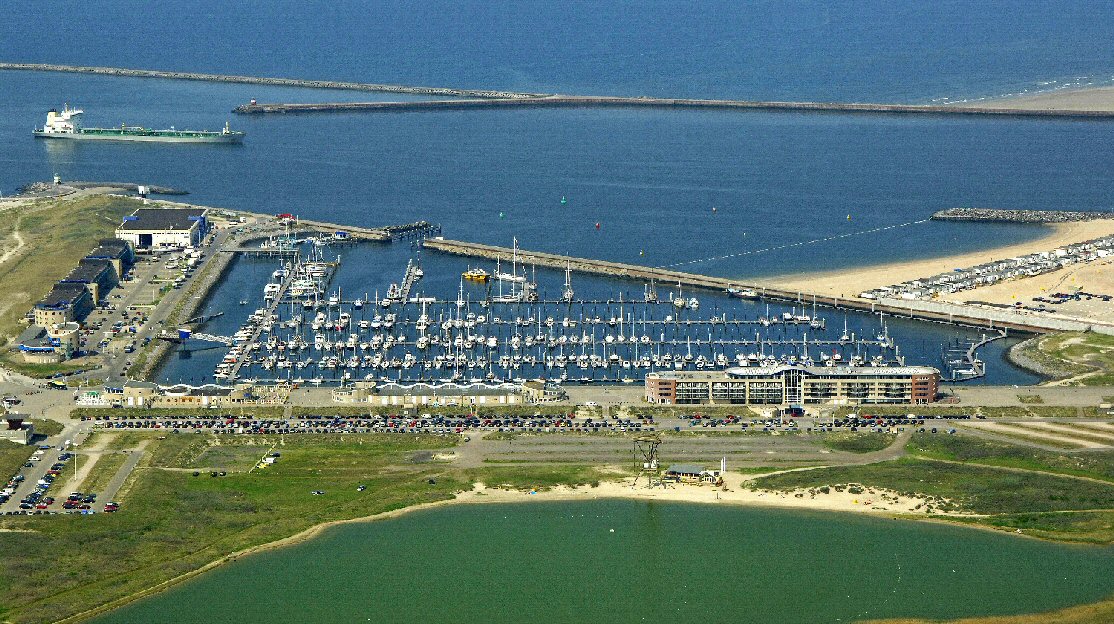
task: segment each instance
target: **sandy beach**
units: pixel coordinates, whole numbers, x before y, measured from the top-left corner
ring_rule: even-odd
[[[1114,110],[1114,86],[1107,86],[1085,89],[1053,91],[1020,97],[969,103],[963,106],[998,107],[1031,110],[1069,110],[1110,111]]]
[[[1045,229],[1046,234],[1032,241],[957,255],[902,262],[897,262],[836,271],[789,275],[770,278],[766,282],[779,287],[842,297],[856,297],[861,291],[934,275],[987,262],[1055,249],[1065,245],[1114,234],[1114,218],[1084,222],[1060,223],[1037,226]],[[984,289],[979,289],[955,294],[959,301],[976,300],[991,301],[982,296],[972,294]],[[1001,286],[1021,285],[1030,280],[1018,280]],[[1019,291],[1013,290],[1011,296]]]

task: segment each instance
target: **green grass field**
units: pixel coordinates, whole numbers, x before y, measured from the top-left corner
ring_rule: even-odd
[[[84,493],[102,493],[127,459],[127,455],[118,452],[102,453],[96,460],[88,476],[80,485],[77,490]]]
[[[1030,344],[1024,351],[1024,355],[1052,369],[1061,371],[1061,377],[1078,377],[1073,383],[1077,385],[1100,386],[1114,384],[1114,336],[1087,332],[1066,332],[1044,336]]]
[[[1114,451],[1089,452],[1072,454],[1052,452],[1025,446],[1020,446],[971,436],[959,435],[944,436],[917,433],[906,446],[908,452],[925,458],[1053,473],[1091,478],[1114,483]]]
[[[821,434],[819,440],[825,447],[836,450],[854,453],[868,453],[882,450],[890,446],[896,440],[897,434],[869,432],[837,432],[826,434]]]

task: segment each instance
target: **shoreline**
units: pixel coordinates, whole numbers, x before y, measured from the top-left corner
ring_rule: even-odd
[[[580,502],[610,500],[655,501],[684,504],[721,504],[738,507],[771,508],[815,512],[867,514],[874,517],[933,523],[1048,541],[1034,536],[1003,531],[991,527],[950,520],[945,516],[978,517],[972,514],[952,514],[924,511],[931,501],[876,488],[868,488],[862,493],[837,492],[809,497],[807,490],[798,498],[799,491],[784,492],[747,489],[744,483],[765,475],[746,475],[730,473],[725,476],[727,491],[705,486],[676,484],[668,488],[632,488],[630,476],[618,481],[601,482],[598,486],[558,486],[550,490],[528,491],[491,487],[476,482],[471,490],[456,493],[453,498],[417,504],[361,517],[329,521],[314,525],[287,537],[239,550],[190,571],[127,596],[59,620],[58,624],[83,622],[169,589],[202,574],[245,557],[307,542],[336,526],[395,519],[411,513],[435,509],[452,505],[513,504],[540,502]],[[884,496],[898,502],[886,502],[895,509],[881,508],[873,502]]]
[[[1114,219],[1098,219],[1090,221],[1033,225],[1045,229],[1045,234],[1028,241],[980,250],[922,259],[891,262],[831,271],[786,274],[764,278],[763,281],[782,288],[845,298],[855,298],[860,293],[871,289],[949,272],[956,268],[965,268],[1001,259],[1052,250],[1062,246],[1114,234]],[[956,293],[950,299],[957,297],[967,298],[978,289]]]
[[[1067,110],[1114,111],[1114,84],[1105,86],[1065,89],[1040,92],[1028,95],[994,99],[971,103],[960,104],[957,106],[980,107],[1005,107],[1024,110]]]

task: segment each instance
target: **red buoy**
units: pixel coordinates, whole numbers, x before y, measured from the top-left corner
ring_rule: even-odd
[[[599,222],[598,221],[595,225],[595,227],[598,231],[600,228],[601,227]]]

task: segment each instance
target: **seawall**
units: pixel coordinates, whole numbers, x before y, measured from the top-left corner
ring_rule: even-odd
[[[463,99],[402,102],[259,103],[241,105],[232,110],[236,114],[420,111],[536,107],[573,108],[627,107],[632,108],[681,108],[753,111],[822,112],[853,114],[893,114],[983,116],[1030,118],[1069,118],[1114,119],[1114,111],[1036,110],[1007,108],[865,103],[771,101],[589,96],[552,95],[520,98]]]

